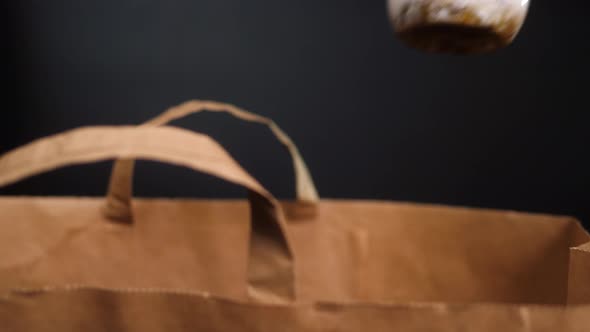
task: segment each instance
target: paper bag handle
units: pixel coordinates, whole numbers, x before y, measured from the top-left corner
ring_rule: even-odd
[[[35,175],[70,165],[82,164],[117,158],[154,160],[186,167],[196,171],[206,173],[242,186],[249,190],[251,210],[252,234],[250,245],[248,268],[248,290],[251,298],[261,301],[294,301],[294,276],[291,248],[287,239],[284,214],[277,200],[253,178],[216,142],[207,136],[178,128],[168,127],[89,127],[77,129],[38,140],[0,156],[0,187],[16,182]],[[116,205],[107,204],[106,215],[110,218],[117,217]]]
[[[285,146],[291,155],[294,168],[296,183],[296,197],[298,202],[313,204],[317,203],[318,199],[317,191],[309,171],[297,147],[290,138],[273,120],[244,110],[230,104],[211,101],[192,100],[177,106],[170,108],[158,116],[141,125],[145,127],[160,126],[189,115],[205,111],[216,112],[225,112],[239,119],[266,125],[280,142]],[[134,160],[116,160],[112,173],[108,192],[109,202],[119,205],[119,210],[123,216],[126,214],[124,208],[129,205],[129,201],[133,194],[132,184]]]

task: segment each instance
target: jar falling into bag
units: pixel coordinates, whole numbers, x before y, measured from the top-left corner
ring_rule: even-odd
[[[490,52],[507,46],[515,39],[525,20],[529,5],[529,0],[388,0],[388,12],[397,35],[403,42],[409,46],[423,51],[437,53],[469,54]]]

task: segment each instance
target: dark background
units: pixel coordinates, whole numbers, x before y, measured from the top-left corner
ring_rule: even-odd
[[[275,119],[298,144],[312,172],[322,197],[381,199],[439,203],[574,215],[590,225],[589,121],[587,1],[532,1],[529,17],[517,41],[507,49],[489,55],[468,57],[427,55],[405,48],[393,35],[387,19],[384,1],[350,0],[297,1],[225,0],[191,1],[130,0],[78,1],[21,0],[3,1],[1,29],[3,49],[3,104],[0,119],[0,153],[40,137],[83,125],[139,123],[182,101],[197,98],[230,102]],[[208,133],[217,139],[277,197],[293,197],[292,170],[287,155],[263,127],[238,123],[226,116],[203,114],[177,124]],[[187,170],[153,163],[143,163],[138,171],[136,191],[142,196],[177,196],[234,197],[244,195],[241,189]],[[60,195],[101,195],[105,192],[109,163],[80,167],[73,167],[42,175],[0,190],[1,194]]]

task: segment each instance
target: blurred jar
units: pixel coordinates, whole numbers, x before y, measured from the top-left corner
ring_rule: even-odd
[[[411,47],[430,52],[465,54],[489,52],[507,46],[513,41],[523,25],[529,6],[529,0],[388,0],[388,11],[397,35],[404,42]]]

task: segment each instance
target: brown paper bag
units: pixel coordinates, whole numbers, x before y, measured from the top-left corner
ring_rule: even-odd
[[[315,187],[296,146],[272,121],[225,104],[194,101],[178,106],[140,127],[87,127],[41,139],[8,153],[0,158],[0,186],[5,186],[28,177],[65,166],[117,158],[106,198],[54,197],[0,197],[0,331],[446,331],[590,331],[590,237],[574,218],[525,213],[378,201],[318,199]],[[240,167],[218,143],[204,135],[162,124],[201,110],[226,111],[242,119],[266,124],[289,150],[295,166],[297,195],[296,201],[278,201]],[[134,159],[154,160],[181,166],[243,186],[248,192],[248,200],[161,199],[131,199],[131,182]]]

